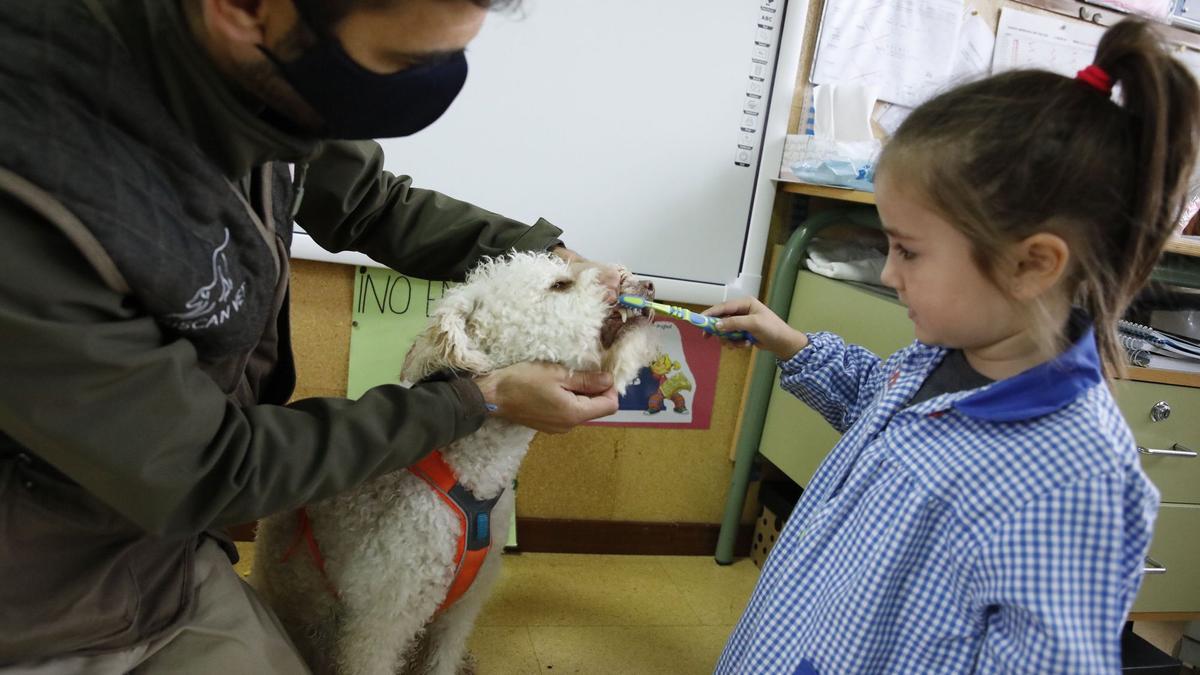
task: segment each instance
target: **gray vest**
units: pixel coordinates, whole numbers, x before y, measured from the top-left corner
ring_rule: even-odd
[[[59,201],[82,222],[116,264],[134,296],[170,337],[182,337],[193,343],[204,361],[219,360],[254,348],[273,302],[279,266],[275,235],[290,239],[286,198],[277,200],[277,231],[262,231],[248,204],[168,114],[147,75],[131,62],[120,43],[76,0],[44,0],[34,3],[5,0],[0,3],[0,156],[4,167],[28,180]]]
[[[286,402],[294,384],[286,327],[287,251],[290,240],[292,185],[285,166],[266,166],[252,176],[251,197],[247,200],[182,132],[156,94],[151,79],[79,0],[0,0],[0,189],[32,207],[65,232],[111,288],[125,294],[158,322],[167,340],[186,340],[195,346],[203,369],[239,404]],[[0,555],[0,609],[0,664],[50,655],[101,651],[130,646],[165,630],[187,612],[191,599],[191,568],[197,537],[151,538],[0,431],[0,536],[6,549]],[[37,483],[40,503],[21,498],[20,491],[4,488]]]

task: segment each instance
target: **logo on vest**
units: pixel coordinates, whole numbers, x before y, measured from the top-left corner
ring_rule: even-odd
[[[245,302],[246,294],[246,281],[242,282],[235,290],[234,283],[229,270],[229,262],[225,252],[230,243],[230,230],[225,228],[225,241],[212,252],[212,281],[198,289],[186,303],[184,312],[167,315],[166,320],[172,327],[182,331],[199,331],[221,325],[239,311]]]

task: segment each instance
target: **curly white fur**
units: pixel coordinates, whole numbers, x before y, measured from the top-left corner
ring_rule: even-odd
[[[425,483],[404,470],[381,477],[338,497],[309,505],[308,510],[330,579],[341,599],[333,598],[306,550],[280,561],[296,536],[297,516],[283,513],[260,522],[252,582],[270,603],[315,671],[367,675],[390,675],[401,672],[453,675],[464,667],[465,643],[497,573],[513,505],[512,490],[506,491],[492,512],[492,548],[471,589],[443,614],[436,613],[453,579],[458,525],[455,516]],[[411,383],[444,368],[479,374],[525,361],[553,361],[574,370],[603,369],[612,373],[621,391],[653,353],[652,332],[643,321],[627,326],[608,350],[601,345],[601,328],[614,309],[607,291],[598,281],[599,268],[576,271],[550,254],[520,253],[481,263],[463,284],[448,291],[406,358],[402,379]],[[493,498],[512,483],[535,431],[491,417],[477,432],[443,449],[443,455],[462,483],[480,499]],[[428,642],[424,651],[414,648],[420,636]]]

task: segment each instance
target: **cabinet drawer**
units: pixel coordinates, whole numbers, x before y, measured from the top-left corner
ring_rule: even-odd
[[[896,301],[865,289],[807,272],[798,274],[788,322],[795,328],[809,332],[831,331],[848,342],[864,346],[883,358],[910,344],[914,338],[913,329],[905,308]],[[779,387],[779,374],[777,370],[760,444],[759,452],[800,485],[806,485],[817,467],[841,436],[818,414]]]
[[[1141,612],[1189,612],[1200,611],[1200,516],[1200,505],[1163,503],[1160,508],[1149,553],[1149,557],[1167,569],[1165,573],[1145,575],[1132,611]]]
[[[1148,449],[1170,450],[1176,443],[1194,451],[1200,449],[1200,389],[1178,386],[1125,380],[1116,383],[1115,390],[1117,401],[1138,445]],[[1142,467],[1161,492],[1163,502],[1200,504],[1200,457],[1141,454],[1140,458]],[[1151,410],[1159,401],[1165,401],[1172,409],[1168,418],[1156,422],[1151,418]]]

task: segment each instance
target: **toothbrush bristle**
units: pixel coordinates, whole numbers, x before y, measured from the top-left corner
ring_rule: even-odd
[[[629,295],[621,295],[618,300],[619,303],[626,306],[636,308],[642,308],[646,306],[646,301],[644,297]]]

